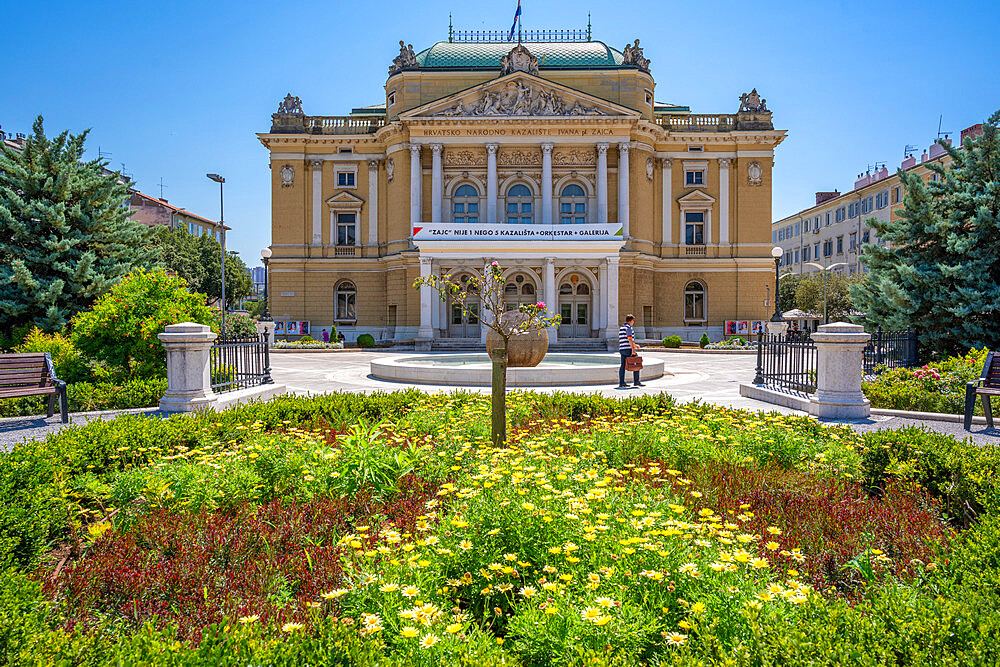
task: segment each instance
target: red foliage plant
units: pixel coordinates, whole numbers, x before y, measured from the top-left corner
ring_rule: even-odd
[[[775,541],[779,546],[771,557],[784,568],[796,570],[818,590],[851,598],[860,594],[862,578],[857,571],[844,566],[867,549],[878,549],[893,560],[891,564],[875,567],[881,574],[904,578],[923,570],[923,564],[936,561],[946,550],[955,533],[941,517],[937,502],[922,489],[912,485],[890,484],[880,496],[869,495],[862,484],[847,479],[805,471],[787,470],[774,465],[748,467],[720,462],[693,465],[685,474],[692,484],[686,485],[677,478],[636,471],[635,476],[654,486],[672,485],[675,492],[687,497],[693,488],[704,494],[692,504],[697,509],[708,508],[740,526],[735,532],[759,534],[764,542]],[[799,548],[806,559],[800,563],[790,552]],[[768,527],[779,528],[781,534],[769,534]],[[669,466],[662,462],[649,461],[665,470]]]
[[[321,602],[329,609],[336,603],[322,600],[323,593],[342,586],[344,546],[336,544],[340,538],[366,523],[370,526],[361,540],[373,545],[382,530],[392,528],[404,533],[413,532],[428,500],[433,498],[440,485],[409,475],[400,480],[401,493],[383,504],[362,495],[349,498],[321,498],[301,503],[276,501],[260,506],[246,504],[230,512],[204,512],[196,514],[162,510],[141,516],[129,530],[110,532],[98,539],[90,553],[61,571],[53,581],[46,577],[46,593],[64,605],[65,628],[115,624],[133,629],[148,621],[176,624],[179,637],[198,643],[204,626],[229,618],[257,615],[263,623],[308,622],[307,603]]]

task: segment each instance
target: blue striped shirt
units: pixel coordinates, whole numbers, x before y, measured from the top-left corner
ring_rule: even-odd
[[[629,324],[626,323],[621,326],[618,333],[619,343],[619,351],[631,351],[632,347],[628,339],[630,337],[634,337],[633,327]]]

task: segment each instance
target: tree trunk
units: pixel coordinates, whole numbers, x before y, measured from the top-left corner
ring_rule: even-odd
[[[490,354],[492,362],[492,406],[491,439],[494,446],[502,446],[506,440],[506,387],[507,353],[506,347],[491,349]]]

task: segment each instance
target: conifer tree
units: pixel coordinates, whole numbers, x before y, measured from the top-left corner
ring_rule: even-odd
[[[1000,110],[983,125],[983,134],[975,139],[967,138],[960,150],[943,143],[953,161],[948,168],[932,162],[927,167],[939,176],[938,181],[925,183],[915,170],[898,172],[905,191],[904,202],[897,221],[883,222],[872,219],[867,222],[888,245],[865,244],[863,262],[870,268],[869,280],[852,287],[852,299],[868,323],[892,330],[911,326],[919,331],[921,345],[942,353],[964,351],[972,347],[997,349],[1000,344],[1000,140]]]
[[[38,116],[21,152],[4,147],[0,160],[0,331],[10,331],[15,327],[32,324],[50,332],[64,328],[72,316],[88,307],[134,267],[148,267],[156,255],[146,242],[147,228],[130,220],[126,188],[117,174],[104,171],[104,160],[82,161],[87,131],[74,136],[66,132],[51,140],[45,137],[42,117]]]

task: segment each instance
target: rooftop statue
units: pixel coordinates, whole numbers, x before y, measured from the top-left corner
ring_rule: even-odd
[[[506,55],[501,58],[501,76],[517,71],[522,71],[536,76],[539,74],[538,63],[538,59],[530,53],[527,48],[520,44],[518,44]]]
[[[408,67],[414,67],[418,66],[413,49],[412,44],[406,45],[403,40],[399,40],[400,52],[393,60],[392,64],[389,68],[389,73],[391,74]]]
[[[278,114],[297,115],[304,115],[300,98],[289,93],[279,105],[277,112]]]
[[[768,112],[766,105],[766,99],[762,99],[755,88],[749,93],[745,93],[740,96],[741,105],[739,111],[742,112]]]
[[[643,49],[639,45],[639,39],[635,39],[633,45],[626,44],[622,52],[624,57],[623,64],[628,65],[633,65],[643,70],[648,72],[650,67],[650,60],[644,57]]]

